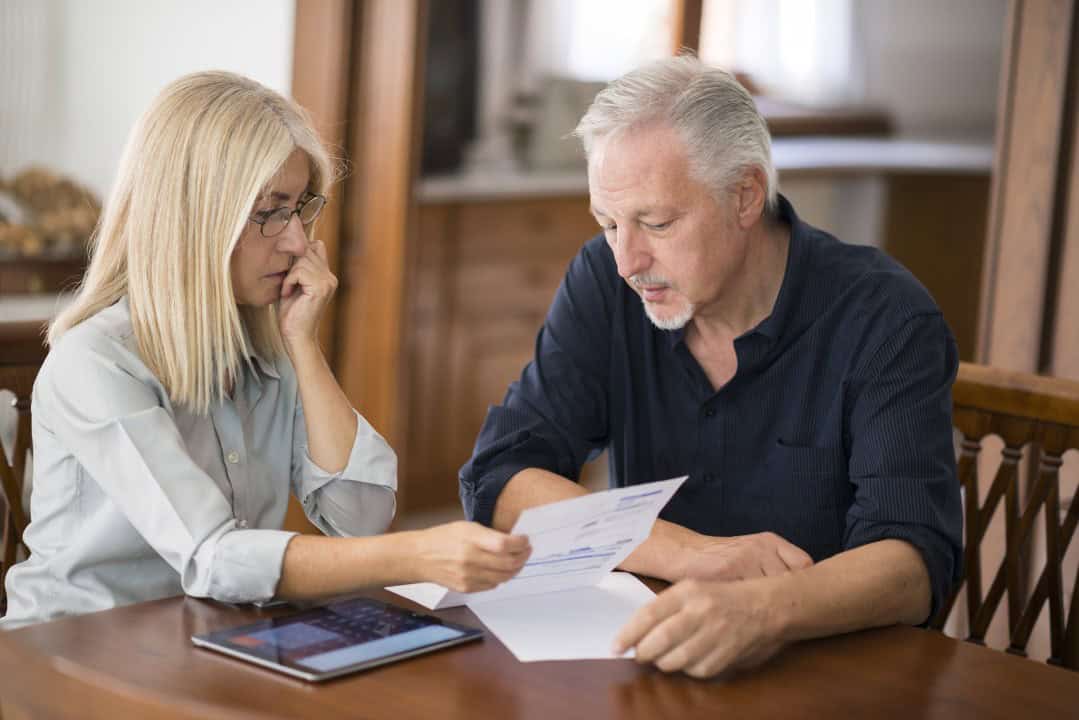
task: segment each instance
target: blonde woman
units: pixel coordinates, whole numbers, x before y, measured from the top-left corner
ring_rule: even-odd
[[[464,522],[383,536],[395,509],[396,457],[388,445],[349,404],[316,342],[319,319],[338,282],[327,266],[325,246],[311,235],[332,177],[331,161],[300,107],[245,77],[214,71],[182,77],[162,92],[133,131],[98,232],[89,268],[73,304],[49,328],[50,353],[40,372],[32,398],[35,479],[25,540],[31,555],[7,575],[8,627],[183,593],[231,602],[326,596],[385,583],[430,580],[461,590],[488,589],[516,573],[529,555],[527,540]],[[281,530],[290,488],[311,520],[329,537],[300,535]]]

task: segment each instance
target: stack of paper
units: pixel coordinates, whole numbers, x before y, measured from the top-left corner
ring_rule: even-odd
[[[518,575],[493,590],[468,594],[455,592],[429,582],[386,588],[432,610],[465,604],[522,661],[609,658],[615,634],[637,609],[648,602],[655,594],[630,574],[611,572],[648,536],[659,512],[687,477],[608,490],[523,511],[511,533],[529,535],[533,554]]]

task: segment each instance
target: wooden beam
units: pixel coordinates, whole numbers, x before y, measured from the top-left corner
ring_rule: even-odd
[[[1079,268],[1079,8],[1073,12],[1073,22],[1070,70],[1070,92],[1065,121],[1065,147],[1070,149],[1061,154],[1070,159],[1063,173],[1063,186],[1059,197],[1063,198],[1065,206],[1062,213],[1062,244],[1060,248],[1051,336],[1052,347],[1048,372],[1054,376],[1079,380],[1079,325],[1074,321],[1079,307]]]
[[[672,54],[677,54],[685,48],[695,53],[699,52],[700,44],[701,22],[703,10],[703,0],[672,0],[672,21],[671,26]]]
[[[345,167],[349,95],[353,34],[354,0],[296,0],[292,81],[292,97],[309,112],[317,129],[343,171]],[[331,270],[340,276],[340,248],[342,244],[342,197],[339,186],[335,185],[329,197],[330,201],[317,222],[317,237],[325,243]],[[320,328],[320,339],[324,352],[334,365],[335,352],[337,303],[336,299],[327,309]]]
[[[353,404],[390,441],[403,465],[407,456],[405,442],[407,358],[401,347],[406,310],[406,285],[414,211],[412,191],[418,163],[418,142],[423,56],[425,3],[421,0],[363,0],[357,42],[359,65],[353,73],[353,102],[348,140],[355,171],[345,185],[345,225],[356,232],[345,251],[339,300],[341,339],[337,377]]]
[[[1042,371],[1041,347],[1044,330],[1050,254],[1053,242],[1056,193],[1060,168],[1061,126],[1066,96],[1067,68],[1075,0],[1012,0],[1009,9],[998,114],[997,147],[983,278],[977,361],[999,367],[1030,372]]]

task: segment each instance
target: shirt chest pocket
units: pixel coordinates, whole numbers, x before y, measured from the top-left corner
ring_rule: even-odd
[[[781,440],[777,443],[769,460],[766,479],[761,488],[771,499],[770,529],[808,552],[816,561],[841,551],[845,527],[845,515],[853,496],[848,476],[848,464],[843,448],[824,448],[789,444]]]

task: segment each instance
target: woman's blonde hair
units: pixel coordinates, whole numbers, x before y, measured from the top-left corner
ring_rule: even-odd
[[[310,167],[309,191],[324,194],[334,179],[331,160],[304,110],[292,101],[248,78],[228,72],[200,72],[179,78],[164,89],[134,127],[123,154],[117,177],[92,243],[90,264],[72,304],[54,320],[47,335],[50,346],[71,328],[127,295],[134,333],[142,359],[168,390],[171,400],[205,414],[253,351],[270,359],[283,351],[274,308],[237,307],[231,282],[230,258],[259,194],[267,190],[290,154],[297,148],[306,154]]]

